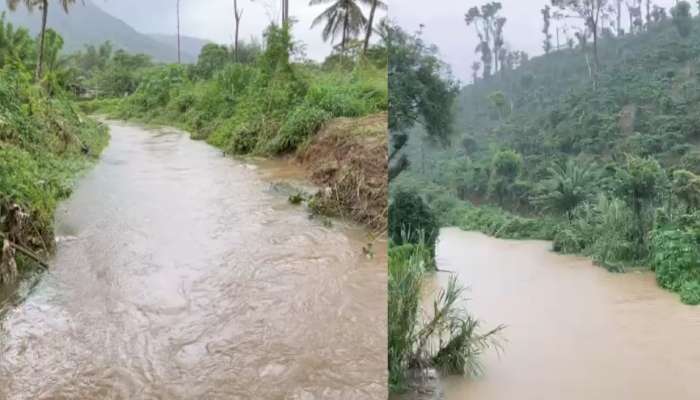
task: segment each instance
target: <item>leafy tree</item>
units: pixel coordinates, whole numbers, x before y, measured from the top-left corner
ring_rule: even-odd
[[[487,98],[491,106],[497,114],[499,119],[504,119],[508,117],[512,111],[511,106],[508,100],[503,92],[499,91],[490,94]]]
[[[641,31],[643,27],[642,12],[642,0],[630,0],[632,2],[626,1],[626,6],[628,10],[629,21],[630,29],[631,34],[637,33]]]
[[[499,204],[504,205],[506,200],[510,197],[514,184],[522,171],[523,161],[521,155],[511,150],[503,150],[496,153],[493,158],[491,168],[491,174],[489,182],[489,192],[492,197],[495,197]]]
[[[502,29],[506,20],[497,16],[502,7],[502,3],[494,1],[483,5],[480,8],[475,6],[469,9],[465,16],[465,22],[467,26],[474,26],[479,42],[476,51],[482,54],[481,60],[483,65],[483,74],[484,78],[490,77],[492,72],[493,60],[497,62],[498,54],[502,45]]]
[[[655,5],[653,7],[652,15],[651,13],[652,22],[657,23],[658,23],[667,19],[667,13],[665,8]]]
[[[309,4],[311,6],[320,4],[331,3],[329,7],[316,17],[312,23],[312,28],[322,23],[325,23],[322,33],[322,40],[334,42],[337,35],[341,35],[341,40],[340,45],[341,49],[341,53],[345,53],[346,47],[350,39],[359,35],[362,29],[366,27],[368,22],[359,5],[359,0],[311,0]],[[361,0],[366,3],[368,0]]]
[[[431,255],[434,256],[434,247],[439,234],[439,226],[436,217],[428,205],[416,193],[407,191],[400,191],[394,195],[389,207],[389,224],[388,229],[389,237],[395,245],[400,245],[407,243],[411,243],[415,244],[424,243],[431,251]]]
[[[145,70],[152,65],[150,57],[146,55],[140,54],[132,55],[120,49],[107,61],[107,65],[103,68],[98,70],[94,75],[93,81],[100,95],[108,97],[118,97],[134,93],[142,80]]]
[[[196,68],[198,76],[204,79],[208,79],[212,77],[215,71],[219,70],[225,66],[231,59],[229,52],[226,46],[209,43],[202,48],[198,60]]]
[[[673,23],[681,37],[685,38],[689,36],[692,30],[692,16],[690,12],[691,6],[687,1],[679,1],[671,10],[671,14],[673,19]]]
[[[479,71],[481,68],[481,63],[479,62],[474,62],[471,67],[472,73],[472,83],[476,83],[478,79],[478,75]]]
[[[30,12],[37,8],[39,8],[42,12],[42,19],[36,69],[35,78],[38,81],[42,76],[42,72],[44,59],[45,41],[47,27],[47,23],[49,0],[7,0],[8,7],[12,10],[16,10],[17,6],[22,2]],[[76,0],[59,0],[60,5],[64,10],[67,13],[71,4],[75,3]]]
[[[636,238],[638,245],[638,255],[643,254],[643,248],[645,241],[645,234],[648,230],[647,224],[645,220],[645,213],[649,207],[659,195],[660,189],[663,185],[665,176],[663,171],[658,162],[652,158],[641,158],[634,156],[628,156],[624,167],[617,169],[617,175],[618,185],[617,190],[620,197],[626,201],[632,209],[634,214],[637,226]]]
[[[693,210],[700,208],[700,176],[694,174],[686,170],[677,170],[673,172],[672,192],[687,206],[687,212],[689,213]]]
[[[567,160],[567,162],[557,164],[548,170],[551,176],[548,180],[544,182],[544,193],[532,200],[536,203],[540,205],[544,211],[551,211],[561,215],[565,215],[571,224],[573,217],[573,212],[577,207],[590,198],[592,194],[591,185],[594,177],[590,169],[579,166],[578,164],[571,160]]]
[[[552,0],[552,5],[562,10],[568,11],[574,14],[561,15],[564,17],[574,17],[582,19],[586,27],[593,38],[593,57],[595,69],[594,74],[594,82],[596,82],[597,76],[600,66],[598,51],[598,40],[600,25],[601,21],[607,17],[609,12],[608,7],[608,0]]]
[[[392,180],[408,167],[408,158],[400,153],[407,141],[406,131],[418,124],[425,128],[428,137],[437,142],[445,144],[452,130],[452,108],[459,86],[450,78],[448,69],[437,57],[437,48],[433,46],[426,46],[418,35],[409,35],[397,26],[392,26],[388,39],[389,61],[389,127],[392,144],[390,159],[389,179]]]
[[[543,28],[542,32],[545,36],[543,43],[543,49],[545,52],[545,54],[549,54],[552,48],[552,36],[550,31],[551,21],[551,9],[549,5],[546,5],[541,11],[543,18]]]

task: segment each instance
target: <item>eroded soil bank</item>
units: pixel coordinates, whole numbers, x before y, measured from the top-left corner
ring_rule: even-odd
[[[131,399],[237,399],[260,398],[319,399],[386,399],[386,243],[375,241],[372,260],[361,251],[368,241],[366,230],[338,223],[328,228],[275,190],[276,169],[251,165],[222,156],[220,151],[169,129],[150,130],[112,122],[112,140],[97,167],[82,180],[71,198],[60,206],[56,217],[57,249],[49,270],[17,301],[5,305],[0,322],[0,399]],[[280,180],[290,178],[285,171]]]
[[[471,313],[484,321],[486,328],[505,323],[503,354],[490,352],[484,356],[485,375],[477,380],[458,377],[443,378],[441,383],[445,399],[468,399],[579,400],[654,399],[667,398],[689,400],[700,398],[700,385],[696,382],[700,365],[700,308],[680,304],[676,296],[657,287],[652,273],[613,274],[595,266],[587,258],[560,255],[550,251],[551,244],[543,241],[518,241],[494,239],[482,234],[448,228],[442,230],[437,251],[437,262],[440,268],[457,274],[461,282],[471,288],[468,306]],[[428,285],[446,285],[448,273],[438,273]]]
[[[311,140],[309,144],[298,152],[298,159],[304,167],[310,171],[313,182],[327,189],[324,199],[331,211],[365,225],[377,232],[386,231],[388,208],[388,149],[388,129],[386,112],[360,118],[339,118],[329,121]]]

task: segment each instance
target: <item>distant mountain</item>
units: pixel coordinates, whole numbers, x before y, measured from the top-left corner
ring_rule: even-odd
[[[196,60],[203,47],[208,44],[212,43],[211,41],[194,37],[186,36],[181,36],[181,49],[183,56],[186,54],[190,57],[194,57],[194,60]],[[177,49],[177,35],[161,34],[147,34],[150,38],[155,40],[169,48]]]
[[[97,6],[91,0],[86,0],[84,5],[77,1],[72,7],[67,15],[57,3],[51,2],[48,19],[48,26],[61,34],[65,41],[64,52],[70,53],[83,49],[86,44],[98,45],[109,40],[116,48],[120,48],[131,53],[142,53],[150,55],[154,60],[164,62],[177,62],[177,42],[174,35],[151,35],[140,33],[124,22],[107,13]],[[0,12],[7,11],[7,19],[17,26],[27,27],[33,35],[40,32],[41,14],[36,10],[32,13],[28,12],[25,7],[19,6],[16,11],[10,13],[4,0],[0,0]],[[182,56],[183,62],[196,62],[200,49],[207,41],[189,37],[183,37],[182,48]]]

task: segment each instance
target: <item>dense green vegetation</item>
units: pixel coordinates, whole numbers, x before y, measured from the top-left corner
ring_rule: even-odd
[[[700,281],[700,211],[700,135],[698,130],[700,109],[700,19],[688,15],[687,5],[683,1],[668,15],[656,7],[653,18],[638,21],[630,32],[617,34],[602,28],[595,44],[583,40],[554,50],[545,42],[546,55],[515,64],[502,63],[497,73],[486,74],[460,91],[455,108],[455,117],[448,146],[431,145],[429,132],[419,127],[401,132],[410,137],[404,151],[412,166],[397,178],[392,190],[414,190],[428,203],[442,225],[454,225],[507,238],[533,238],[554,240],[554,248],[559,252],[585,254],[610,270],[621,271],[630,266],[646,266],[654,270],[660,286],[680,293],[682,302],[698,304]],[[599,66],[591,66],[592,57],[597,57]],[[581,38],[592,33],[589,25]],[[548,10],[542,10],[547,22]]]
[[[438,292],[433,301],[431,313],[423,316],[420,306],[422,299],[421,287],[432,252],[420,239],[414,242],[401,245],[392,245],[389,252],[388,309],[388,343],[389,383],[391,391],[400,391],[406,388],[409,369],[417,368],[435,367],[443,373],[476,375],[481,372],[479,357],[484,350],[498,345],[497,336],[502,326],[484,333],[479,330],[480,323],[470,315],[464,307],[465,288],[459,285],[455,277],[451,277],[447,286]]]
[[[435,248],[441,224],[453,225],[445,221],[446,213],[436,213],[433,208],[437,204],[421,195],[432,193],[450,202],[458,200],[438,195],[442,191],[439,186],[424,180],[413,180],[415,186],[405,184],[405,176],[412,175],[411,167],[412,161],[405,152],[409,139],[408,131],[417,126],[425,130],[428,143],[444,145],[449,142],[452,130],[452,117],[449,111],[457,93],[457,86],[449,77],[449,72],[436,55],[436,49],[425,44],[419,36],[406,34],[399,26],[390,26],[389,71],[390,103],[389,128],[391,132],[389,178],[393,192],[390,199],[388,232],[390,239],[389,253],[388,312],[389,378],[390,390],[396,392],[406,390],[410,385],[410,370],[423,371],[427,368],[434,368],[443,373],[473,375],[481,372],[479,357],[485,349],[498,345],[497,337],[502,327],[483,333],[479,321],[471,315],[465,307],[465,290],[452,275],[447,286],[436,294],[430,312],[424,312],[422,284],[426,273],[435,271]]]
[[[278,154],[294,150],[319,129],[324,122],[335,117],[356,117],[387,110],[386,63],[382,44],[373,47],[367,58],[348,55],[339,59],[332,55],[324,65],[292,62],[295,46],[288,29],[272,25],[265,33],[265,51],[261,52],[252,46],[244,59],[234,64],[232,54],[224,47],[211,45],[204,48],[196,65],[169,65],[146,68],[142,78],[133,94],[123,99],[100,101],[84,104],[85,109],[105,111],[114,117],[177,125],[191,132],[194,138],[203,139],[230,154]],[[129,68],[112,65],[121,71]]]
[[[0,231],[14,243],[38,251],[49,251],[53,245],[52,226],[53,214],[57,201],[70,193],[73,181],[78,173],[87,167],[100,153],[107,143],[107,130],[100,124],[79,114],[72,103],[69,92],[59,84],[64,71],[54,61],[62,43],[60,37],[52,31],[47,31],[47,67],[42,80],[35,84],[34,76],[37,42],[30,37],[27,31],[15,28],[0,18]],[[7,253],[0,265],[9,262]]]

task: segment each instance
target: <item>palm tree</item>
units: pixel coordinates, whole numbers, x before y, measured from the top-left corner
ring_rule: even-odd
[[[585,201],[591,197],[590,185],[593,180],[594,176],[590,169],[581,167],[571,160],[566,161],[568,162],[558,164],[554,167],[549,169],[551,176],[549,180],[545,182],[545,193],[533,199],[535,203],[539,204],[543,209],[566,215],[569,221],[572,222],[574,209]]]
[[[368,48],[371,35],[373,31],[374,19],[375,14],[377,7],[383,10],[387,9],[387,4],[380,0],[371,0],[371,8],[366,30],[366,34],[363,47],[363,53],[367,54],[366,53]]]
[[[38,7],[42,12],[42,21],[38,55],[35,77],[37,81],[41,78],[43,65],[45,41],[48,14],[49,0],[6,0],[9,8],[14,11],[20,3],[24,3],[27,9],[31,12]],[[67,13],[70,5],[74,3],[77,0],[58,0],[63,9]]]
[[[341,36],[341,52],[344,53],[346,48],[347,42],[350,37],[357,36],[367,24],[367,20],[363,13],[357,1],[361,1],[366,4],[371,0],[311,0],[309,4],[311,6],[333,2],[330,6],[314,19],[312,24],[312,28],[325,21],[325,25],[322,34],[324,41],[331,39],[331,43],[339,33]]]

